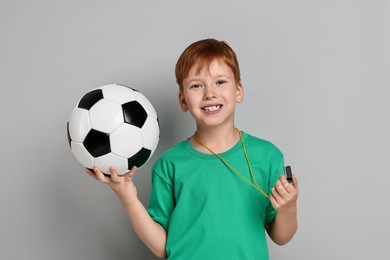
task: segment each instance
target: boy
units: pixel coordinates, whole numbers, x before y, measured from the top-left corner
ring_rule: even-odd
[[[196,124],[196,131],[193,136],[176,145],[161,155],[153,167],[152,190],[148,210],[139,202],[132,178],[137,170],[134,166],[126,176],[119,176],[113,167],[111,170],[111,177],[104,176],[100,169],[86,170],[92,177],[109,185],[121,201],[136,233],[155,255],[162,258],[177,259],[268,259],[265,230],[276,244],[282,245],[290,241],[297,230],[297,208],[298,182],[294,175],[291,185],[282,174],[284,163],[282,153],[271,143],[255,137],[237,129],[234,122],[235,105],[242,102],[244,97],[244,88],[241,82],[238,62],[235,53],[225,42],[212,39],[206,39],[194,43],[187,47],[178,60],[176,67],[176,77],[179,88],[179,102],[182,110],[191,114]]]

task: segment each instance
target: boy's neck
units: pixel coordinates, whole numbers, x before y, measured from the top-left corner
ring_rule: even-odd
[[[227,128],[217,128],[207,129],[197,128],[196,135],[200,141],[214,152],[217,153],[221,153],[226,151],[233,147],[240,139],[240,135],[236,128],[234,126]],[[197,150],[204,153],[211,153],[199,143],[193,135],[190,139],[191,145]]]

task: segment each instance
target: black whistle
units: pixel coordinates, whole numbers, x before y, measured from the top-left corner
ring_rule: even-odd
[[[289,183],[293,183],[293,180],[291,168],[290,166],[286,166],[285,169],[286,174],[286,178]]]

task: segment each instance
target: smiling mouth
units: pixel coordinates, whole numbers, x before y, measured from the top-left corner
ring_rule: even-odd
[[[216,105],[212,106],[205,107],[202,109],[208,112],[211,112],[219,110],[222,106],[223,105]]]

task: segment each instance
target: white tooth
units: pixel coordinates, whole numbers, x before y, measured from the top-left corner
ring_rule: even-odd
[[[209,106],[211,107],[206,107],[205,110],[208,111],[214,111],[219,109],[221,107],[219,106]]]

